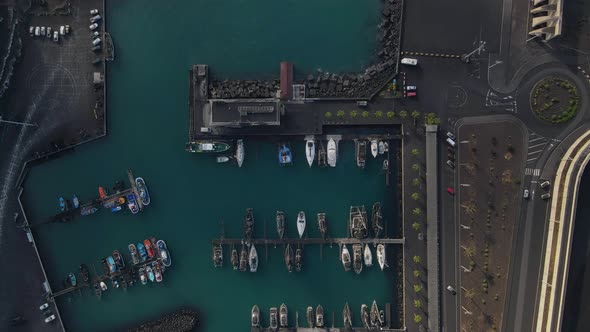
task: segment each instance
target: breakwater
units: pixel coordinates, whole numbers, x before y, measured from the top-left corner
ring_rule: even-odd
[[[197,312],[192,309],[182,309],[175,312],[165,315],[158,319],[144,323],[136,327],[126,330],[129,332],[140,332],[157,331],[178,332],[193,331],[196,327],[199,321]]]

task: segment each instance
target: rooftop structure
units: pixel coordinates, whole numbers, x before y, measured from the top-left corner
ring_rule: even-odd
[[[280,63],[280,86],[281,90],[280,97],[283,100],[288,100],[292,98],[293,73],[293,67],[292,63],[284,61]]]
[[[259,126],[259,125],[276,126],[280,126],[280,117],[284,107],[278,99],[214,99],[209,101],[209,108],[210,114],[208,126],[213,127],[219,126],[232,127]]]

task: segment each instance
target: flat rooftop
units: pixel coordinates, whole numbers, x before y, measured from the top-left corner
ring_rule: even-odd
[[[224,126],[239,127],[263,125],[272,126],[276,126],[280,125],[280,119],[283,106],[281,102],[277,99],[213,99],[209,101],[211,115],[210,118],[209,126],[213,127],[218,126]]]

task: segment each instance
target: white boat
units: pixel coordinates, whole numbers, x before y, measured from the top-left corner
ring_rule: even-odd
[[[107,289],[107,285],[102,281],[100,282],[100,286],[102,290],[102,291],[106,291]]]
[[[342,248],[341,256],[341,260],[345,271],[350,271],[351,267],[351,258],[350,253],[347,247],[346,248],[346,244],[344,244]]]
[[[245,156],[245,151],[243,141],[242,139],[237,140],[236,156],[235,156],[239,167],[243,167],[242,166]]]
[[[383,141],[379,141],[378,144],[378,153],[381,155],[383,155],[385,151],[384,141],[383,143]]]
[[[228,156],[220,156],[216,157],[216,162],[219,163],[224,163],[229,161],[230,160]]]
[[[249,256],[250,272],[255,272],[257,271],[258,263],[258,259],[257,252],[255,248],[254,244],[252,244],[250,250]]]
[[[301,210],[298,214],[297,221],[297,227],[300,238],[302,238],[303,235],[305,231],[306,224],[306,220],[305,213],[302,211]]]
[[[376,158],[378,154],[378,141],[376,139],[372,139],[374,140],[371,140],[371,153],[374,158]]]
[[[336,143],[334,139],[330,139],[327,146],[327,154],[328,162],[329,166],[334,167],[336,166],[337,156],[337,152]]]
[[[377,247],[376,251],[377,253],[377,257],[378,263],[382,271],[386,265],[386,258],[385,245],[383,244],[378,244]]]
[[[309,166],[311,167],[315,158],[315,143],[314,139],[309,139],[307,140],[306,141],[306,146],[305,148],[306,152],[306,156]]]
[[[373,262],[372,253],[368,244],[365,244],[364,253],[364,260],[365,266],[370,267],[372,266]]]

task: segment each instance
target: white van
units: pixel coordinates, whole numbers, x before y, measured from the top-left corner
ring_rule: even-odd
[[[401,61],[402,64],[416,66],[418,62],[418,60],[413,58],[402,58]]]
[[[450,138],[447,138],[446,141],[451,147],[455,147],[456,144],[455,141]]]
[[[100,44],[101,40],[100,38],[97,38],[93,40],[92,43],[92,44],[96,46],[96,45]]]

